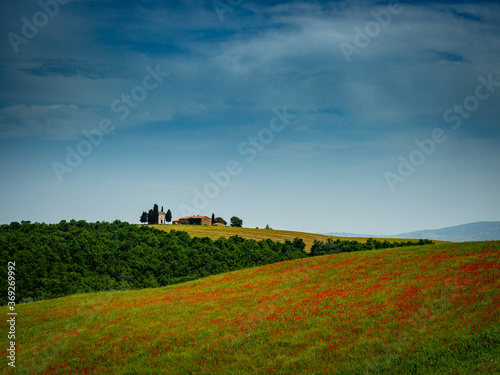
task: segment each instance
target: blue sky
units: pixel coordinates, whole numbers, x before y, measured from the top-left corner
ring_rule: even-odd
[[[0,8],[0,172],[2,177],[0,222],[22,221],[53,222],[72,219],[138,222],[140,214],[156,203],[172,210],[174,218],[189,214],[240,216],[246,226],[321,232],[346,232],[390,234],[449,226],[483,220],[500,221],[498,191],[500,184],[500,6],[498,2],[407,1],[399,3],[378,1],[286,2],[242,1],[138,1],[42,0],[1,3]]]

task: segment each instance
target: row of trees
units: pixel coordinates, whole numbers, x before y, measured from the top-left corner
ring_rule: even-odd
[[[143,224],[147,223],[151,225],[152,224],[158,224],[159,216],[158,204],[154,204],[153,208],[148,211],[150,212],[143,211],[143,212],[140,218],[140,222]],[[172,213],[170,209],[168,209],[166,213],[165,222],[171,223],[172,219]],[[163,205],[160,210],[163,211]]]
[[[214,240],[207,238],[192,238],[184,231],[163,231],[147,226],[139,226],[117,221],[110,223],[105,222],[89,223],[73,220],[69,222],[62,221],[58,224],[45,224],[25,222],[0,226],[0,259],[16,261],[16,296],[17,302],[52,298],[79,293],[119,289],[136,289],[163,286],[235,270],[306,257],[305,244],[300,238],[282,243],[269,240],[256,241],[236,236]],[[7,290],[7,267],[0,267],[0,290]],[[4,306],[7,302],[7,292],[0,295],[0,304]]]
[[[433,241],[426,239],[421,239],[416,242],[410,241],[404,242],[391,242],[384,240],[383,242],[372,238],[369,238],[365,244],[354,240],[348,241],[337,239],[335,241],[329,237],[326,242],[315,240],[308,256],[318,256],[348,252],[361,251],[392,248],[433,244]]]

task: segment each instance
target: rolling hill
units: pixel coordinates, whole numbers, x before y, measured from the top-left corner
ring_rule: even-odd
[[[433,230],[425,230],[401,234],[394,236],[400,238],[426,238],[438,240],[454,242],[479,241],[487,241],[500,240],[500,222],[478,222]]]
[[[500,222],[490,222],[485,221],[431,230],[424,230],[398,234],[393,236],[359,234],[347,233],[330,233],[326,235],[341,236],[345,236],[354,238],[361,237],[368,237],[409,239],[428,239],[436,241],[461,242],[482,241],[491,241],[500,240]]]
[[[188,225],[150,225],[155,228],[166,231],[176,230],[185,231],[192,237],[208,237],[214,240],[222,237],[228,238],[232,236],[237,235],[244,238],[257,240],[268,239],[275,241],[284,242],[286,239],[292,241],[296,238],[302,238],[306,244],[306,251],[309,251],[312,245],[315,240],[321,241],[325,241],[329,238],[335,239],[340,238],[343,240],[355,240],[359,242],[365,242],[370,236],[364,238],[344,236],[335,236],[294,231],[267,229],[229,227],[211,226]],[[402,238],[392,238],[387,240],[391,242],[404,240]],[[383,240],[386,238],[378,238]],[[404,238],[405,242],[408,239]],[[442,241],[435,243],[442,243]]]
[[[212,276],[183,284],[137,291],[84,294],[18,305],[16,370],[2,365],[0,372],[7,374],[238,374],[493,374],[500,372],[500,242],[478,242],[380,250],[316,257],[284,262]],[[0,323],[2,332],[7,332],[8,324],[3,319]],[[6,306],[0,308],[0,313],[6,317]]]

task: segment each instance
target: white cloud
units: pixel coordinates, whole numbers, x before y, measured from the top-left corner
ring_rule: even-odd
[[[83,129],[88,129],[93,122],[97,126],[96,116],[85,109],[81,108],[76,105],[61,105],[63,104],[42,106],[39,105],[27,106],[23,104],[0,109],[0,138],[39,137],[46,139],[56,140],[65,139],[76,139]]]

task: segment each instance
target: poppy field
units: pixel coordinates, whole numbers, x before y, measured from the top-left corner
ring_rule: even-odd
[[[472,243],[429,245],[416,247],[365,251],[314,257],[278,263],[212,276],[187,283],[158,288],[130,291],[116,291],[75,295],[17,306],[17,360],[15,369],[7,366],[6,351],[0,369],[1,374],[330,374],[500,374],[500,242]],[[3,318],[0,331],[6,333],[9,327]],[[6,317],[7,307],[1,306],[1,314]]]

